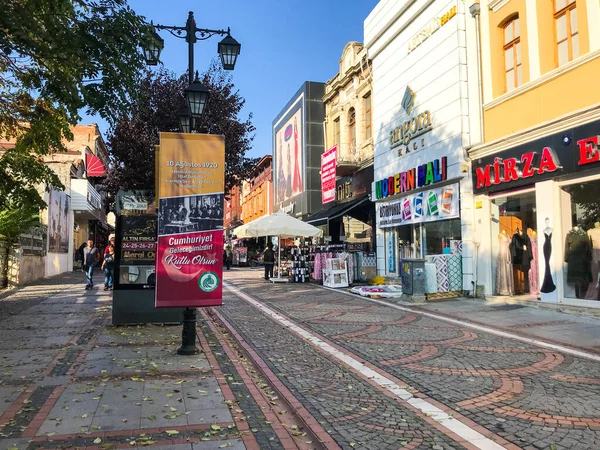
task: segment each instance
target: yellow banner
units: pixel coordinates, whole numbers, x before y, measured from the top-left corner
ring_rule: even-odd
[[[157,196],[161,198],[224,192],[224,167],[225,163],[224,136],[215,135],[162,132],[160,136],[160,145],[158,171]]]

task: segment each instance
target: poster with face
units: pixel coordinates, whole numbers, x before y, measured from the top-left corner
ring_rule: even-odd
[[[63,191],[53,190],[50,191],[48,206],[48,251],[51,253],[68,253],[69,237],[69,221],[70,197]]]
[[[303,192],[303,162],[302,121],[302,109],[298,108],[294,114],[277,130],[275,138],[275,159],[277,168],[276,179],[276,198],[278,203],[285,201],[302,192]]]

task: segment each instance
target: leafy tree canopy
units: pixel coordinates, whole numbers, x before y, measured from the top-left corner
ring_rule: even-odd
[[[41,209],[46,206],[37,191],[39,185],[62,187],[59,179],[43,162],[43,157],[53,152],[65,150],[64,142],[73,138],[69,127],[78,123],[80,119],[78,111],[84,107],[90,113],[97,113],[111,123],[114,117],[121,116],[130,104],[144,70],[145,62],[139,45],[150,30],[143,17],[136,15],[125,0],[0,0],[0,139],[16,141],[15,147],[0,148],[0,189],[0,210],[34,206]]]
[[[113,200],[118,189],[154,189],[155,173],[155,146],[159,144],[159,132],[179,131],[178,114],[181,108],[185,106],[184,91],[188,84],[187,74],[179,77],[168,71],[163,69],[154,73],[149,72],[144,81],[140,83],[140,91],[131,113],[120,117],[109,134],[107,143],[112,161],[106,183]],[[245,102],[229,76],[215,59],[200,79],[211,93],[203,116],[196,125],[196,129],[201,133],[220,134],[225,135],[225,192],[240,182],[257,160],[244,156],[251,147],[255,128],[252,123],[251,113],[245,120],[238,117]]]

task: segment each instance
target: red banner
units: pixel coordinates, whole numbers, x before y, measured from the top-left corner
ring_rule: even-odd
[[[323,153],[321,164],[321,174],[322,196],[322,204],[325,204],[334,201],[336,197],[336,171],[337,145]]]
[[[201,307],[222,305],[222,278],[224,233],[223,229],[224,143],[222,136],[194,134],[161,133],[158,169],[158,245],[156,263],[155,307]]]

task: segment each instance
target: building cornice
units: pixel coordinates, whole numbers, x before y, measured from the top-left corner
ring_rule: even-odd
[[[491,11],[495,12],[499,10],[504,6],[510,2],[510,0],[493,0],[489,2],[488,7]]]
[[[600,103],[578,110],[548,121],[538,124],[534,126],[493,141],[472,147],[468,152],[471,159],[475,159],[485,157],[543,137],[600,119]]]
[[[524,94],[577,68],[599,57],[600,57],[600,49],[586,54],[576,59],[539,77],[512,90],[483,105],[483,110],[489,110],[507,101]]]
[[[326,103],[332,100],[347,84],[353,80],[355,76],[361,73],[361,68],[365,63],[366,67],[365,72],[369,73],[371,66],[370,67],[371,61],[364,54],[359,62],[346,71],[343,77],[338,79],[330,84],[329,85],[329,81],[326,86],[326,90],[328,88],[332,89],[323,96],[323,102]],[[370,84],[365,78],[364,83]],[[331,80],[335,80],[339,74]]]

